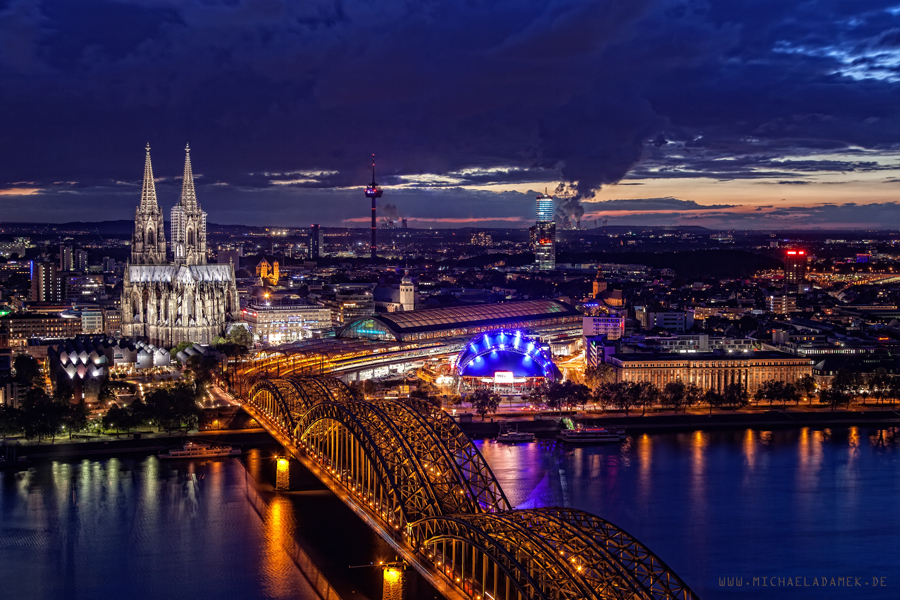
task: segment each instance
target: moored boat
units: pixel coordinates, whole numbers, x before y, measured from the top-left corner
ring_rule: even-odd
[[[165,453],[160,453],[159,457],[165,459],[203,458],[212,457],[219,457],[236,456],[241,454],[241,449],[226,445],[213,445],[190,441],[185,443],[181,449],[172,449]]]
[[[560,432],[557,439],[566,443],[598,443],[619,442],[624,440],[626,436],[624,429],[620,428],[595,426],[595,427],[576,426],[571,419],[565,418],[562,422],[564,427]]]
[[[522,443],[533,442],[535,439],[535,434],[528,432],[520,432],[516,429],[510,429],[502,425],[501,426],[501,430],[496,439],[497,442],[504,443]]]

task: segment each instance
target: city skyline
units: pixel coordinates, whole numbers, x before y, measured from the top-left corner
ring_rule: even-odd
[[[899,228],[897,189],[900,184],[898,86],[900,9],[890,2],[821,0],[796,6],[731,3],[722,7],[675,1],[498,3],[460,11],[449,2],[410,7],[402,3],[316,3],[298,8],[287,3],[133,1],[35,4],[13,0],[0,4],[0,77],[10,83],[0,94],[10,125],[0,137],[0,193],[6,221],[84,221],[128,218],[127,207],[139,193],[141,149],[148,140],[155,149],[161,203],[177,198],[180,149],[189,141],[197,156],[197,186],[226,224],[365,225],[369,215],[359,193],[367,182],[368,156],[379,154],[379,178],[388,192],[383,200],[416,227],[527,226],[532,217],[534,194],[562,183],[578,186],[586,224],[605,217],[611,225],[700,225],[716,228]]]

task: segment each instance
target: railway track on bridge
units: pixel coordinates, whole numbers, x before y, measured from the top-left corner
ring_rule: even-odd
[[[481,454],[448,414],[426,403],[391,400],[367,401],[359,398],[340,380],[319,375],[256,380],[241,400],[249,411],[277,440],[370,525],[447,598],[480,600],[645,599],[693,600],[697,596],[669,567],[633,536],[595,515],[568,508],[513,509]]]

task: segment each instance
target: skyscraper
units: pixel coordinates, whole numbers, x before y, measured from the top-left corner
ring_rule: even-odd
[[[32,263],[31,276],[31,289],[29,299],[35,302],[58,303],[64,301],[64,293],[61,284],[62,280],[58,275],[57,264],[50,262],[38,262],[36,261]]]
[[[545,193],[537,197],[536,223],[534,229],[533,245],[535,253],[536,265],[539,270],[555,270],[556,225],[554,221],[554,202],[553,197]]]
[[[79,249],[74,252],[74,262],[73,266],[75,271],[80,272],[86,272],[88,267],[88,255],[87,250]]]
[[[799,249],[791,249],[786,251],[784,264],[785,282],[785,287],[786,291],[799,291],[800,285],[804,280],[806,276],[808,258],[805,250]]]
[[[310,260],[317,260],[320,255],[320,246],[319,244],[320,228],[319,224],[312,224],[311,227],[309,241],[309,256]]]
[[[59,265],[58,269],[61,271],[73,271],[73,250],[72,246],[65,245],[61,244],[59,254]]]

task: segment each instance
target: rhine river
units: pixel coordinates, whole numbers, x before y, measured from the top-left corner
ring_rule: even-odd
[[[478,443],[513,505],[520,507],[559,505],[579,508],[606,518],[638,538],[670,566],[703,598],[900,598],[900,430],[807,428],[801,430],[668,433],[631,436],[621,444],[565,449],[545,443],[508,446],[486,441]],[[209,461],[164,461],[151,457],[37,463],[30,470],[0,472],[0,598],[85,600],[97,598],[224,600],[313,598],[312,587],[328,585],[348,600],[379,600],[381,575],[375,567],[349,568],[394,558],[388,547],[321,485],[288,494],[271,493],[274,470],[271,450],[253,450],[240,459]],[[435,598],[433,590],[412,576],[407,599]]]

